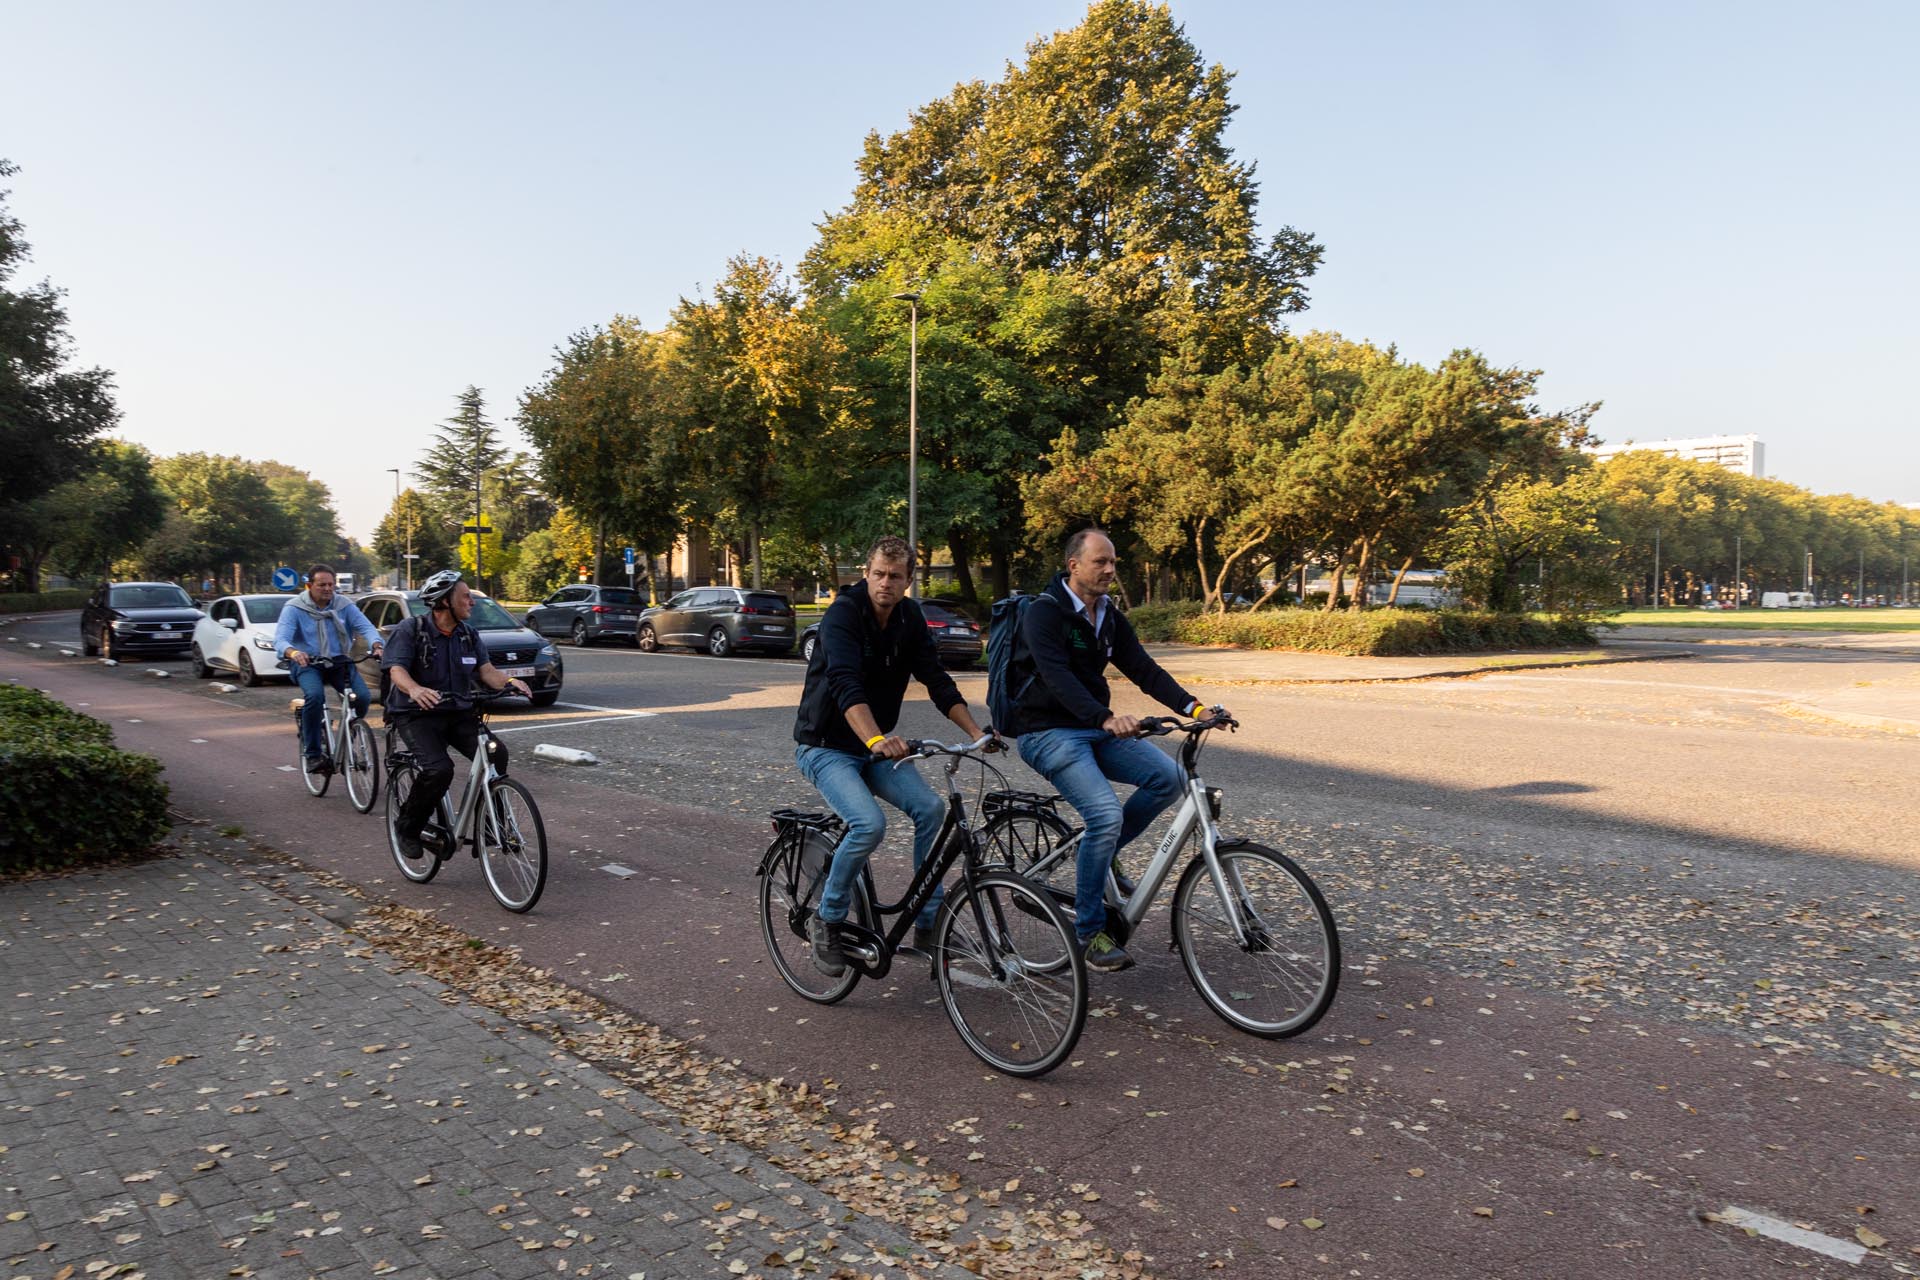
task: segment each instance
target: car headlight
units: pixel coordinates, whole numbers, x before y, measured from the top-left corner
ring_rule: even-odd
[[[558,651],[556,647],[550,643],[542,645],[539,651],[539,656],[549,658],[553,658],[557,657]]]
[[[123,620],[112,621],[111,627],[116,633],[125,634],[135,633],[138,625],[130,620]]]
[[[256,634],[251,637],[251,642],[255,648],[271,653],[274,648],[273,641],[265,636]]]

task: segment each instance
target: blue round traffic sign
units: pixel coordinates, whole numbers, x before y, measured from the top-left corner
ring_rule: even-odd
[[[299,584],[298,574],[292,567],[282,566],[273,570],[272,577],[272,584],[275,589],[281,591],[295,591]]]

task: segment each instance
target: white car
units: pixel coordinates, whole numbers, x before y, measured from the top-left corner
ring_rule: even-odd
[[[225,596],[207,606],[206,615],[196,623],[189,654],[195,676],[205,679],[223,671],[237,674],[242,685],[255,686],[267,678],[292,679],[284,663],[274,652],[274,636],[282,611],[292,597],[286,593]]]

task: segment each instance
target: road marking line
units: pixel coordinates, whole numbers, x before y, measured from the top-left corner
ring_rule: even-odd
[[[1503,679],[1521,682],[1603,685],[1662,690],[1674,689],[1733,694],[1744,694],[1779,699],[1793,696],[1790,691],[1758,689],[1692,683],[1639,681],[1594,677],[1560,676],[1550,673],[1501,672],[1494,670],[1488,672],[1486,683],[1494,679]]]
[[[554,730],[598,723],[602,723],[654,716],[654,712],[643,712],[575,720],[564,720],[525,725],[503,727],[491,729],[496,734],[528,731],[539,729]]]
[[[624,879],[637,875],[637,870],[618,864],[609,863],[603,865],[598,869],[613,876]]]
[[[597,711],[639,717],[647,717],[657,715],[654,711],[603,706],[588,704],[580,704],[567,701],[557,701],[553,705],[593,711]]]
[[[1803,1229],[1779,1218],[1734,1206],[1728,1206],[1717,1217],[1728,1224],[1752,1230],[1761,1235],[1856,1265],[1866,1256],[1866,1248],[1855,1243]]]
[[[287,772],[298,772],[296,766],[282,765],[276,767],[278,771]]]

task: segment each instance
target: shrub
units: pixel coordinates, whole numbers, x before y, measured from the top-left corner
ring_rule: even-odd
[[[1188,600],[1161,604],[1142,604],[1126,614],[1142,642],[1165,642],[1177,639],[1176,630],[1182,622],[1199,616],[1203,606],[1201,601]]]
[[[84,605],[90,594],[86,588],[76,589],[65,589],[35,593],[0,593],[0,614],[8,614],[79,609]]]
[[[1581,622],[1512,614],[1479,613],[1454,610],[1371,609],[1358,613],[1305,609],[1205,614],[1194,601],[1171,606],[1155,606],[1170,611],[1166,636],[1148,634],[1138,621],[1139,609],[1130,615],[1144,640],[1167,639],[1202,645],[1228,644],[1257,649],[1339,653],[1357,656],[1401,656],[1475,651],[1502,648],[1550,648],[1595,644],[1591,627]]]
[[[167,790],[158,759],[115,749],[109,727],[29,688],[0,685],[0,871],[46,868],[108,858],[144,849],[163,837],[167,829]]]

